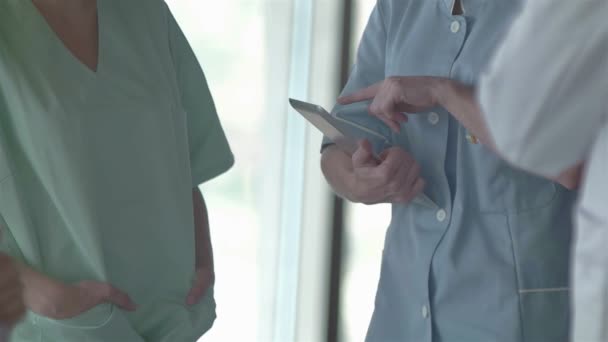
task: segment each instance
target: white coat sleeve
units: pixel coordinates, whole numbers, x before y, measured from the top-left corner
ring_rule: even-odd
[[[502,45],[482,77],[478,94],[489,127],[498,149],[505,158],[517,166],[550,177],[556,176],[585,158],[606,116],[608,93],[608,21],[605,16],[608,11],[608,0],[534,0],[527,1],[520,15],[514,22]]]

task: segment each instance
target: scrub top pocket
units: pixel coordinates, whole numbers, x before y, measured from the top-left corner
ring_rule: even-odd
[[[142,337],[147,342],[168,342],[181,341],[188,342],[195,341],[202,335],[211,328],[216,317],[215,309],[216,307],[213,294],[213,289],[209,289],[198,303],[192,306],[187,306],[184,302],[186,294],[175,297],[160,298],[140,307],[136,312],[129,314],[129,318],[132,324],[138,331],[142,331]]]

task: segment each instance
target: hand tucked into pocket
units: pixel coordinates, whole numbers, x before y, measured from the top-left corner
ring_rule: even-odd
[[[137,306],[126,293],[105,282],[93,281],[84,281],[74,284],[66,284],[48,277],[29,268],[29,267],[21,265],[21,272],[25,287],[25,300],[26,304],[31,311],[46,317],[53,319],[68,319],[79,315],[89,310],[98,305],[105,303],[111,303],[122,309],[129,311],[135,311]]]

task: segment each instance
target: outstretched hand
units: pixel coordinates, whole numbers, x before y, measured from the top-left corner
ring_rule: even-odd
[[[345,105],[357,102],[373,100],[369,108],[369,112],[380,119],[394,131],[399,133],[401,123],[407,121],[408,119],[405,113],[416,113],[428,110],[439,105],[437,85],[445,79],[434,77],[411,77],[390,77],[382,81],[348,95],[338,98],[338,103]]]

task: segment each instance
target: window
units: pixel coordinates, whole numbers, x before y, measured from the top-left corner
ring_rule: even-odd
[[[391,218],[391,207],[387,204],[369,206],[358,204],[347,204],[345,210],[346,215],[343,242],[342,270],[340,312],[340,337],[342,342],[364,341],[374,306],[375,294],[380,273],[381,259],[385,233]],[[356,0],[354,5],[353,34],[351,42],[353,46],[352,51],[355,52],[376,0]]]
[[[321,137],[288,107],[289,96],[331,107],[337,95],[339,25],[335,19],[339,14],[339,0],[238,0],[224,1],[166,0],[189,40],[205,72],[223,125],[236,157],[236,165],[230,172],[204,185],[202,189],[208,205],[216,266],[216,295],[218,318],[210,332],[204,336],[204,342],[225,341],[322,341],[325,331],[323,315],[326,310],[326,284],[329,243],[329,192],[319,170],[319,150]]]

